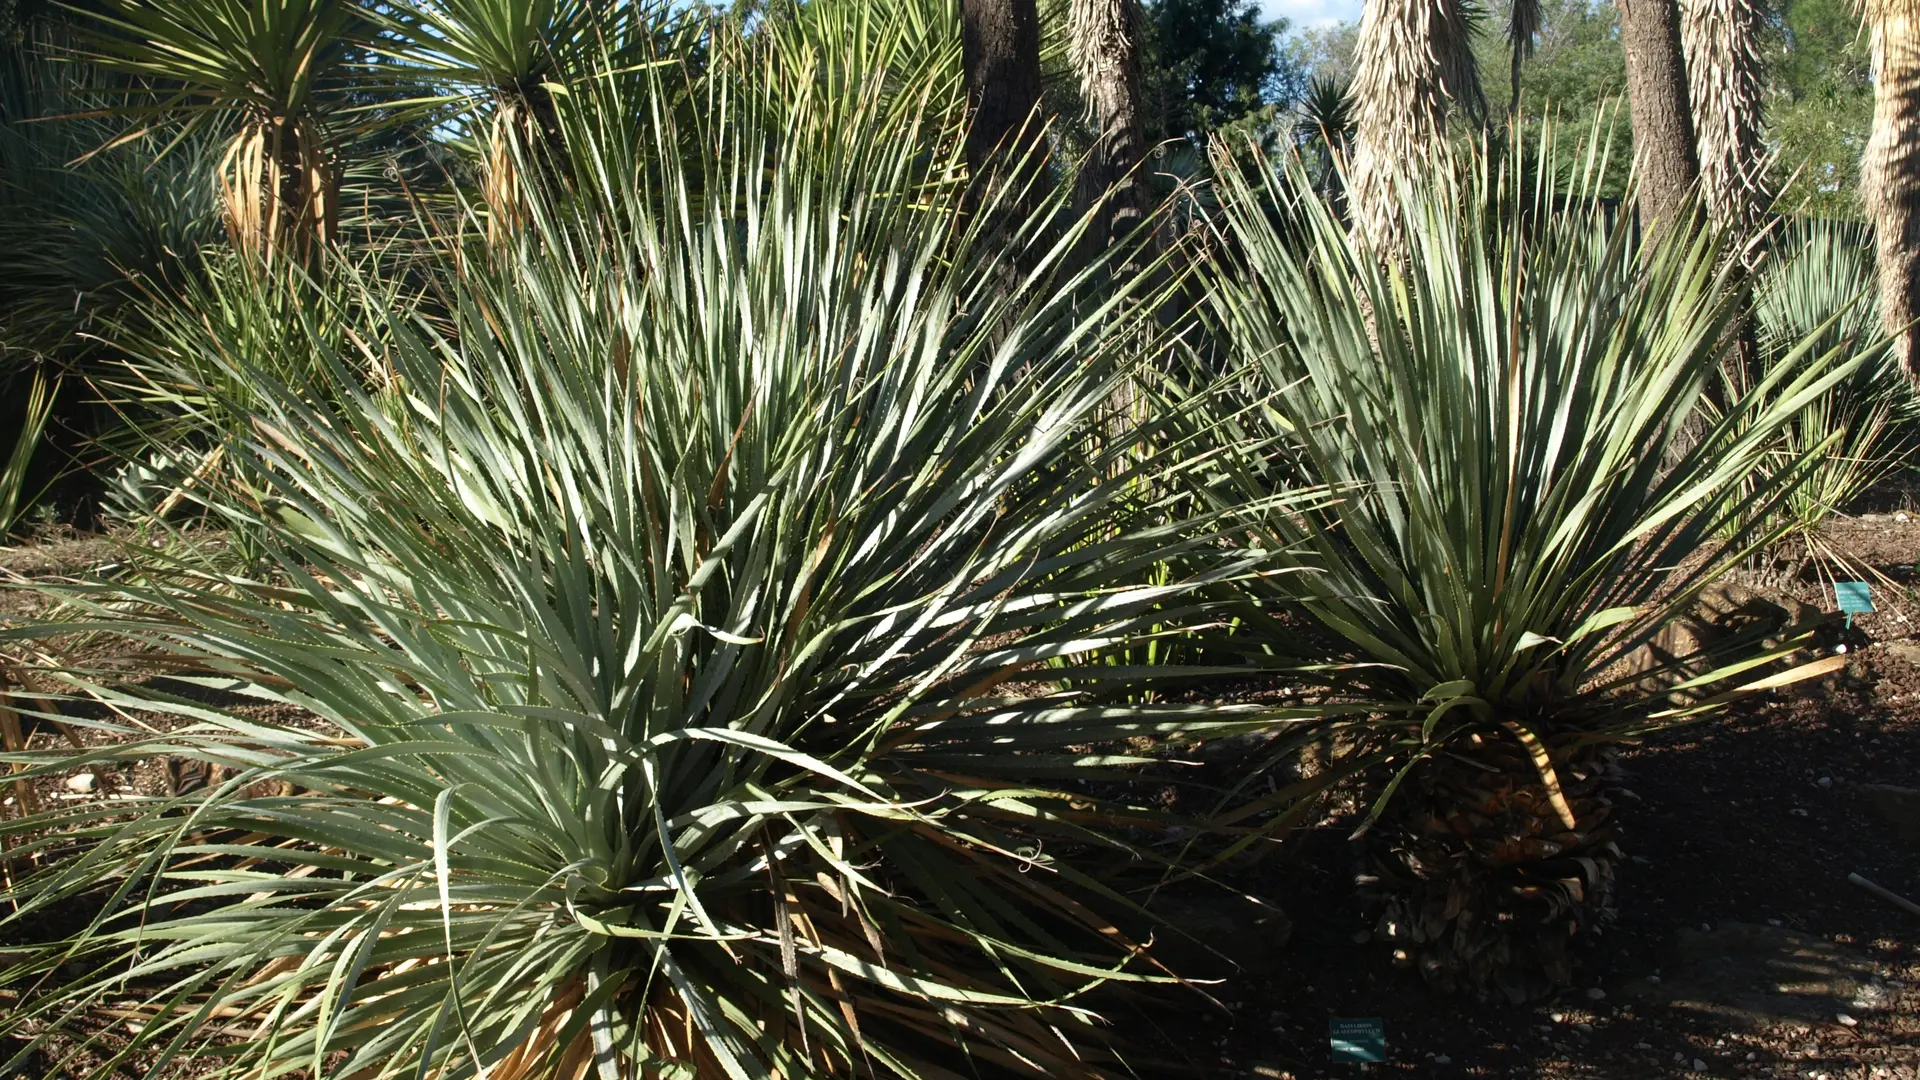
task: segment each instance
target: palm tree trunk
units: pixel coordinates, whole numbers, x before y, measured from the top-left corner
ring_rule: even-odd
[[[1509,112],[1512,123],[1512,136],[1517,142],[1519,138],[1521,110],[1523,63],[1533,55],[1535,38],[1539,32],[1541,20],[1540,0],[1513,0],[1509,17],[1508,36],[1510,51],[1510,93]]]
[[[1390,246],[1397,231],[1395,219],[1396,187],[1419,174],[1443,139],[1449,105],[1460,105],[1477,116],[1484,108],[1466,8],[1456,0],[1375,0],[1364,7],[1351,94],[1355,126],[1354,153],[1349,199],[1356,231],[1376,247]]]
[[[1675,0],[1617,0],[1627,63],[1629,104],[1633,129],[1635,163],[1639,185],[1637,204],[1642,233],[1649,240],[1664,226],[1678,219],[1700,172]]]
[[[1101,244],[1111,244],[1131,236],[1146,220],[1154,200],[1142,168],[1147,152],[1140,84],[1140,44],[1144,21],[1138,0],[1073,0],[1070,12],[1072,55],[1099,134],[1082,174],[1083,191],[1090,199],[1108,197],[1094,231]]]
[[[1753,238],[1763,222],[1770,200],[1767,189],[1763,132],[1763,92],[1758,41],[1765,15],[1752,0],[1682,0],[1682,32],[1704,203],[1710,220],[1744,243]]]
[[[1873,125],[1861,166],[1862,195],[1875,228],[1882,318],[1888,331],[1896,336],[1896,348],[1910,375],[1920,378],[1920,333],[1912,324],[1920,314],[1920,9],[1903,0],[1869,0],[1866,13],[1871,29],[1871,55],[1875,97]]]

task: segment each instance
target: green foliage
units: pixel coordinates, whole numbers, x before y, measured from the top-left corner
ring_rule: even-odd
[[[178,289],[194,275],[202,247],[218,239],[217,208],[204,168],[209,144],[197,138],[163,158],[158,139],[133,139],[76,166],[75,162],[114,140],[118,129],[97,114],[110,96],[97,89],[98,72],[84,65],[54,60],[50,41],[37,39],[17,47],[5,46],[8,61],[0,75],[0,371],[43,359],[69,363],[91,346],[78,335],[97,332],[146,291]]]
[[[36,497],[29,490],[32,462],[51,411],[57,389],[50,387],[45,370],[35,370],[29,378],[29,388],[24,399],[23,414],[4,462],[0,462],[0,546],[4,546],[9,535],[33,506]]]
[[[98,17],[99,30],[88,37],[88,56],[103,67],[149,81],[160,90],[150,108],[153,112],[237,112],[256,119],[291,118],[324,113],[337,101],[354,41],[367,30],[361,6],[346,0],[109,0],[109,11]]]
[[[1184,528],[1115,511],[1159,466],[1094,439],[1087,421],[1129,375],[1124,351],[1158,297],[1113,296],[1085,310],[1062,266],[1077,236],[1062,236],[1010,293],[1002,249],[956,218],[957,195],[920,182],[959,167],[941,117],[910,127],[881,105],[827,128],[799,101],[785,117],[736,116],[760,98],[711,83],[694,128],[647,102],[562,113],[569,141],[621,149],[637,117],[653,168],[585,150],[578,196],[531,191],[529,227],[506,244],[461,242],[398,267],[376,258],[286,302],[263,302],[265,274],[216,278],[220,317],[182,310],[150,360],[224,440],[232,477],[193,496],[270,561],[256,573],[164,561],[138,582],[68,590],[83,620],[10,632],[13,639],[94,627],[171,658],[180,681],[126,685],[110,660],[66,675],[75,691],[173,723],[164,735],[118,720],[81,720],[121,739],[94,750],[0,754],[37,772],[166,753],[226,766],[228,779],[192,796],[83,804],[4,824],[16,854],[48,860],[16,889],[0,934],[54,907],[86,902],[96,914],[73,939],[16,950],[0,981],[16,992],[0,1033],[36,1053],[109,998],[149,1015],[89,1076],[150,1053],[230,1076],[467,1074],[640,1076],[955,1075],[976,1066],[1031,1076],[1107,1076],[1103,1034],[1077,996],[1105,981],[1142,977],[1134,948],[1095,911],[1127,906],[1087,868],[1140,855],[1098,825],[1154,817],[1075,790],[1140,760],[1112,746],[1126,737],[1245,730],[1279,715],[1255,706],[1124,703],[1154,671],[1043,665],[1124,641],[1167,616],[1195,582],[1138,585],[1139,573],[1198,544]],[[998,688],[1037,669],[1074,687],[1003,696]],[[268,369],[253,359],[267,341],[296,362]]]
[[[1871,124],[1873,103],[1868,37],[1859,20],[1856,7],[1847,0],[1785,0],[1775,15],[1776,36],[1767,43],[1767,135],[1776,152],[1774,181],[1782,211],[1815,217],[1857,219],[1863,215],[1858,192],[1858,167]]]
[[[1767,525],[1810,554],[1823,552],[1821,528],[1834,513],[1847,507],[1899,465],[1914,447],[1920,406],[1881,326],[1873,252],[1861,228],[1809,225],[1789,230],[1776,244],[1778,262],[1766,269],[1754,288],[1754,318],[1763,376],[1779,365],[1794,363],[1793,351],[1801,342],[1812,341],[1816,350],[1860,357],[1856,374],[1807,404],[1781,431],[1779,447],[1746,483],[1765,484],[1773,472],[1790,469],[1809,452],[1815,452],[1807,477]]]
[[[1591,200],[1602,169],[1593,157],[1577,181],[1563,188],[1545,167],[1523,196],[1481,162],[1465,177],[1402,196],[1409,230],[1403,259],[1382,262],[1360,248],[1299,179],[1231,185],[1223,224],[1245,253],[1245,265],[1210,276],[1209,309],[1237,359],[1229,389],[1246,379],[1256,396],[1249,408],[1224,399],[1261,453],[1239,457],[1209,495],[1223,505],[1243,505],[1281,566],[1302,571],[1253,593],[1265,615],[1241,632],[1250,642],[1281,649],[1291,633],[1271,620],[1281,611],[1302,610],[1363,667],[1342,674],[1337,691],[1371,704],[1393,759],[1407,763],[1509,720],[1537,727],[1544,738],[1576,730],[1602,736],[1646,723],[1636,701],[1610,702],[1612,683],[1594,678],[1651,635],[1693,594],[1764,536],[1725,537],[1721,526],[1785,499],[1799,474],[1787,467],[1752,489],[1739,488],[1802,408],[1853,374],[1859,360],[1801,342],[1755,392],[1684,454],[1667,461],[1667,449],[1717,371],[1718,340],[1733,315],[1735,294],[1710,238],[1683,234],[1644,254]],[[1269,493],[1303,483],[1328,485],[1347,499],[1322,511],[1267,512]],[[1284,205],[1302,233],[1290,237],[1261,206]]]
[[[1203,145],[1209,133],[1237,126],[1271,124],[1277,110],[1297,99],[1303,82],[1279,43],[1288,28],[1285,20],[1265,20],[1251,0],[1149,0],[1146,7],[1148,33],[1143,70],[1149,142],[1190,137]]]
[[[1543,138],[1551,130],[1588,130],[1598,126],[1606,130],[1607,169],[1596,188],[1601,197],[1619,199],[1626,193],[1632,159],[1630,114],[1627,107],[1625,57],[1619,41],[1618,11],[1610,0],[1541,0],[1540,27],[1533,54],[1522,65],[1521,98],[1526,154],[1536,157]],[[1510,45],[1498,35],[1482,34],[1474,45],[1482,71],[1507,72],[1510,64]],[[1504,77],[1484,79],[1489,112],[1500,117],[1511,111],[1511,82]],[[1556,148],[1554,165],[1563,174],[1580,171],[1584,147],[1548,138],[1546,143]],[[1507,20],[1503,9],[1496,21],[1503,26]]]

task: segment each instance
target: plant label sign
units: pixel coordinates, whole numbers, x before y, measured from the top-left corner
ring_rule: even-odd
[[[1854,615],[1872,613],[1876,610],[1872,601],[1870,583],[1856,581],[1849,582],[1836,582],[1834,586],[1837,603],[1840,609],[1847,617],[1847,625],[1850,629]]]
[[[1329,1021],[1329,1040],[1334,1062],[1379,1063],[1386,1061],[1386,1044],[1383,1021],[1379,1018],[1334,1018]]]

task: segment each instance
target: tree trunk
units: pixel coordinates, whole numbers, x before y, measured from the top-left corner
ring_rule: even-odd
[[[1682,30],[1703,198],[1709,218],[1744,246],[1761,228],[1771,200],[1767,190],[1763,119],[1762,63],[1757,45],[1764,26],[1764,14],[1753,0],[1682,0]]]
[[[1870,25],[1875,107],[1871,134],[1862,160],[1861,177],[1862,195],[1875,229],[1882,319],[1888,332],[1896,335],[1896,349],[1911,376],[1920,377],[1920,332],[1911,325],[1920,311],[1920,12],[1897,0],[1876,0],[1866,6]]]
[[[1357,232],[1376,248],[1391,246],[1398,231],[1399,187],[1418,176],[1443,141],[1449,106],[1462,106],[1475,116],[1485,109],[1471,45],[1472,29],[1466,6],[1458,0],[1376,0],[1364,6],[1350,97],[1355,125],[1354,151],[1348,199]]]
[[[1626,53],[1629,98],[1638,184],[1638,212],[1643,234],[1649,242],[1681,214],[1700,172],[1690,107],[1688,82],[1682,52],[1678,11],[1675,0],[1618,0],[1622,38]]]
[[[1137,0],[1072,0],[1072,54],[1095,123],[1100,131],[1081,174],[1082,190],[1088,201],[1104,196],[1108,199],[1093,227],[1095,241],[1106,246],[1131,236],[1148,218],[1154,199],[1143,168],[1147,153],[1140,85],[1140,46],[1144,18]]]
[[[976,192],[986,183],[1009,182],[1018,186],[1015,202],[1031,206],[1030,187],[1044,163],[1038,109],[1041,97],[1039,54],[1039,19],[1035,0],[961,0],[962,57],[970,123],[964,148]]]

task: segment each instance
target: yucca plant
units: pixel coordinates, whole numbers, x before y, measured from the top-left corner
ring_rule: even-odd
[[[1783,428],[1776,452],[1753,477],[1760,484],[1776,468],[1791,468],[1811,447],[1826,447],[1811,463],[1808,477],[1775,512],[1779,520],[1768,524],[1797,549],[1789,565],[1791,575],[1810,562],[1844,559],[1821,540],[1825,523],[1895,469],[1914,446],[1920,406],[1881,326],[1872,254],[1864,239],[1831,226],[1791,231],[1778,247],[1777,262],[1765,269],[1754,287],[1754,317],[1759,359],[1764,367],[1791,361],[1795,347],[1812,337],[1819,349],[1861,354],[1862,359],[1854,375],[1811,402]]]
[[[384,34],[378,50],[387,59],[390,78],[420,94],[412,103],[435,108],[472,136],[483,162],[483,197],[493,213],[487,225],[496,239],[505,239],[523,224],[527,183],[542,181],[564,150],[557,104],[569,85],[597,63],[597,76],[605,78],[625,66],[652,59],[646,33],[656,20],[665,20],[665,6],[646,2],[606,6],[585,0],[406,0],[373,8]]]
[[[348,0],[110,0],[83,52],[96,64],[143,82],[128,89],[122,113],[156,122],[184,117],[189,127],[210,127],[229,138],[216,172],[232,240],[242,250],[264,257],[306,253],[331,241],[339,214],[334,132],[355,44],[365,40],[367,28],[361,6]]]
[[[959,145],[936,124],[902,129],[891,106],[827,132],[796,106],[779,147],[725,133],[768,129],[718,96],[699,132],[653,129],[655,169],[605,159],[582,199],[537,199],[525,234],[412,267],[420,309],[399,305],[381,267],[336,267],[322,300],[260,310],[302,361],[270,371],[251,363],[246,293],[219,319],[187,311],[150,360],[225,440],[232,480],[195,497],[271,558],[256,575],[150,562],[127,584],[68,590],[84,619],[7,633],[14,642],[91,628],[132,643],[126,660],[65,671],[72,689],[105,703],[118,742],[86,754],[6,754],[38,773],[167,753],[225,769],[224,778],[191,795],[77,804],[8,823],[17,877],[0,933],[59,905],[97,912],[71,939],[10,953],[0,1037],[21,1040],[2,1072],[47,1053],[54,1067],[105,1076],[139,1054],[222,1076],[696,1077],[1109,1075],[1087,991],[1152,971],[1102,914],[1127,905],[1087,869],[1131,857],[1104,825],[1150,818],[1079,790],[1137,760],[1110,746],[1127,737],[1243,730],[1272,718],[1257,708],[1121,702],[1152,671],[1045,667],[1161,622],[1194,580],[1137,585],[1143,568],[1181,555],[1187,529],[1112,512],[1151,464],[1102,448],[1086,420],[1124,375],[1138,298],[1119,296],[1085,310],[1061,270],[1072,235],[1015,291],[950,194],[920,184],[927,154],[951,162]],[[174,682],[129,682],[159,667]],[[671,150],[704,147],[693,167]]]
[[[1594,153],[1572,182],[1555,181],[1545,149],[1522,192],[1482,154],[1454,160],[1397,196],[1402,246],[1384,260],[1348,234],[1300,173],[1266,170],[1264,182],[1229,168],[1219,225],[1239,259],[1211,273],[1208,311],[1235,364],[1211,394],[1211,411],[1242,432],[1203,493],[1221,506],[1242,505],[1246,540],[1295,573],[1248,579],[1246,620],[1234,639],[1253,658],[1294,653],[1304,625],[1346,669],[1326,690],[1369,714],[1336,719],[1344,770],[1372,784],[1362,828],[1381,936],[1439,986],[1525,999],[1571,977],[1571,942],[1607,910],[1616,851],[1609,825],[1608,746],[1712,707],[1713,697],[1682,707],[1636,694],[1621,662],[1764,536],[1727,534],[1724,525],[1784,499],[1800,473],[1784,467],[1759,486],[1742,486],[1799,411],[1851,375],[1856,364],[1803,343],[1691,451],[1665,462],[1666,449],[1711,380],[1733,297],[1712,236],[1677,231],[1652,250],[1635,250],[1628,222],[1609,222],[1591,183],[1605,165]],[[1344,498],[1324,507],[1267,508],[1270,493],[1301,484],[1325,484]],[[1686,684],[1719,686],[1753,656]]]

